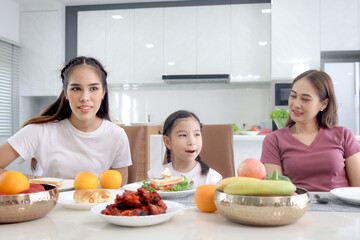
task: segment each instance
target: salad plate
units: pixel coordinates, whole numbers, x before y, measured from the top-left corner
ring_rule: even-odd
[[[92,207],[91,211],[102,218],[106,221],[113,224],[123,226],[130,226],[134,227],[139,226],[146,226],[158,224],[168,220],[175,215],[180,212],[184,209],[184,205],[176,202],[164,200],[164,203],[168,206],[165,214],[154,215],[142,216],[114,216],[101,214],[101,211],[104,210],[109,203],[104,203],[98,204]]]
[[[169,192],[163,191],[157,191],[160,196],[167,199],[174,198],[185,197],[195,193],[196,189],[196,187],[192,186],[190,188],[185,190],[179,191],[173,191]],[[126,190],[135,191],[142,186],[142,182],[137,182],[129,184],[128,184],[122,187]]]
[[[73,199],[73,195],[75,191],[69,191],[65,192],[60,192],[59,194],[58,203],[62,205],[63,207],[71,209],[83,210],[87,209],[86,210],[90,209],[94,206],[101,203],[79,203],[74,201]],[[117,194],[121,195],[124,191],[123,190],[105,189],[108,190],[111,194],[113,199],[115,199]],[[107,202],[107,204],[111,203],[112,202]]]
[[[353,203],[358,204],[360,204],[360,187],[342,187],[344,188],[340,188],[332,189],[330,192],[334,195],[342,200]]]

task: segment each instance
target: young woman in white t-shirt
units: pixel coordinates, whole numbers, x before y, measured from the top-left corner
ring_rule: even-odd
[[[194,185],[197,186],[205,184],[215,184],[223,178],[219,173],[212,169],[205,163],[201,159],[199,155],[202,148],[202,125],[198,117],[193,113],[182,109],[171,114],[165,121],[163,129],[163,140],[166,147],[167,164],[162,166],[150,169],[148,173],[148,178],[154,178],[161,177],[161,173],[165,168],[169,168],[173,176],[185,175],[190,181],[194,181]]]
[[[48,177],[73,178],[80,172],[87,171],[92,172],[98,176],[105,170],[112,169],[119,171],[122,175],[123,184],[127,184],[127,166],[131,165],[131,157],[128,139],[123,129],[110,121],[108,110],[108,103],[107,74],[100,62],[93,58],[85,57],[76,57],[68,62],[61,71],[62,91],[57,100],[35,117],[24,123],[22,128],[13,136],[0,146],[0,174],[4,172],[6,167],[20,155],[26,161],[31,161],[31,167],[35,174]]]

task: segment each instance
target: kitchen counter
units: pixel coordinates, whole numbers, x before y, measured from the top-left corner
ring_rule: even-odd
[[[72,210],[64,208],[58,204],[53,210],[44,217],[36,220],[21,223],[9,224],[0,224],[1,239],[10,239],[14,240],[27,239],[60,239],[97,239],[125,239],[129,240],[136,239],[154,239],[158,240],[195,239],[267,239],[271,238],[279,240],[284,239],[289,240],[310,239],[360,239],[360,212],[325,212],[307,211],[303,217],[293,224],[277,227],[258,227],[243,225],[231,222],[227,220],[217,213],[203,213],[193,207],[189,208],[175,216],[168,221],[157,225],[145,227],[122,227],[108,223],[88,210]]]

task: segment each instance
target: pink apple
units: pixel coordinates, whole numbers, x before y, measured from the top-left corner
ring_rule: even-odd
[[[250,158],[246,159],[239,164],[237,171],[238,176],[241,177],[251,177],[259,179],[264,179],[266,176],[266,170],[264,165],[258,160],[253,158]]]

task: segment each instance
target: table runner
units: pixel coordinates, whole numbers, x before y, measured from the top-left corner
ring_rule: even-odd
[[[360,212],[360,204],[357,204],[346,201],[344,201],[330,193],[331,192],[310,192],[310,198],[311,202],[308,210],[311,211],[317,211],[338,212]],[[324,197],[332,199],[329,203],[325,204],[323,204],[317,203],[316,198],[313,196],[317,193],[320,197]]]
[[[339,198],[338,198],[329,192],[310,192],[310,201],[311,199],[310,205],[308,209],[310,211],[316,211],[337,212],[360,212],[360,204],[353,204],[349,202],[344,201]],[[194,196],[193,194],[183,198],[169,199],[164,199],[166,200],[170,200],[175,201],[182,204],[187,208],[197,207],[196,206],[194,200]],[[317,203],[314,194],[318,194],[322,197],[326,197],[331,199],[330,203],[325,204],[321,204]]]

